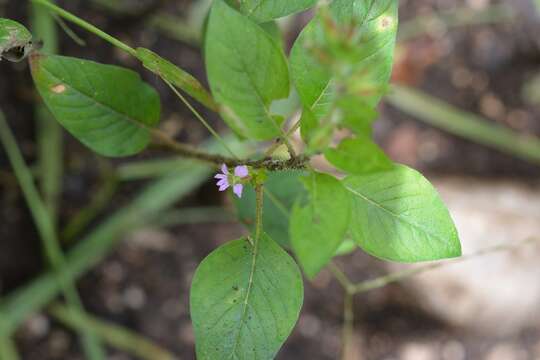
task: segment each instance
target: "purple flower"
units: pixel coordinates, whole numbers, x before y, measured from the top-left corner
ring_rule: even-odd
[[[236,166],[234,170],[234,174],[230,174],[227,166],[224,163],[221,168],[221,173],[215,175],[215,178],[218,179],[217,184],[219,191],[224,191],[232,186],[233,188],[233,193],[236,194],[240,199],[243,192],[243,186],[242,179],[248,177],[249,173],[248,167],[244,165],[240,166]]]

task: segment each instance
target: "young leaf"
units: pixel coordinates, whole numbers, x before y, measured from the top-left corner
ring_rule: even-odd
[[[139,75],[132,71],[122,68],[79,59],[52,55],[34,54],[30,59],[33,79],[45,103],[55,117],[70,133],[91,149],[104,156],[128,156],[139,152],[146,147],[150,140],[150,128],[158,123],[160,116],[160,99],[156,91],[140,79]]]
[[[302,32],[295,43],[291,52],[291,73],[297,89],[303,102],[304,106],[314,109],[318,107],[328,108],[327,103],[333,99],[335,90],[333,83],[336,66],[348,65],[341,69],[343,79],[361,83],[349,84],[352,90],[373,108],[378,103],[381,96],[380,91],[375,91],[371,94],[366,94],[365,86],[374,89],[383,88],[389,80],[392,67],[393,53],[397,28],[397,14],[398,4],[397,0],[334,0],[330,6],[331,24],[330,28],[335,27],[352,28],[356,35],[345,39],[350,42],[347,51],[341,51],[331,52],[333,44],[330,37],[336,34],[328,34],[327,29],[329,20],[320,14],[314,18]],[[315,111],[319,118],[325,112]],[[343,32],[338,28],[338,35]]]
[[[222,116],[229,126],[241,136],[258,140],[266,140],[279,136],[281,119],[271,114],[269,108],[273,100],[285,98],[289,95],[289,78],[287,64],[282,50],[268,34],[255,23],[227,5],[223,0],[216,0],[211,10],[205,42],[206,66],[211,89],[217,102],[222,106]]]
[[[349,224],[351,206],[349,195],[341,183],[333,177],[326,174],[314,173],[303,179],[309,195],[309,201],[302,206],[297,202],[293,208],[290,223],[290,233],[292,246],[307,276],[313,278],[330,260],[336,253],[343,240]]]
[[[32,49],[32,35],[25,27],[17,22],[10,20],[11,19],[0,18],[0,60],[5,59],[9,61],[17,62],[24,59]]]
[[[138,59],[142,62],[144,67],[171,83],[178,88],[184,91],[196,100],[211,110],[218,111],[219,107],[215,102],[210,94],[198,80],[188,73],[169,61],[161,57],[150,50],[145,48],[139,48],[136,50]]]
[[[266,235],[262,235],[256,252],[249,241],[245,239],[229,242],[211,253],[199,266],[193,278],[190,297],[191,315],[195,332],[197,356],[198,360],[233,359],[245,360],[258,359],[272,359],[276,354],[296,324],[303,301],[303,286],[301,274],[295,262],[285,251]]]
[[[360,135],[353,139],[346,139],[341,142],[337,148],[327,149],[324,154],[328,161],[337,168],[351,174],[362,174],[385,171],[393,168],[393,163],[378,146],[366,135]]]
[[[305,193],[305,189],[300,179],[304,172],[296,171],[289,171],[285,172],[273,172],[269,174],[264,187],[265,196],[263,204],[263,227],[266,233],[273,239],[281,245],[287,248],[290,247],[289,230],[289,223],[290,213],[294,203],[297,199]],[[254,226],[256,211],[255,203],[256,197],[255,192],[252,187],[246,187],[243,195],[241,199],[234,198],[239,218],[245,224],[251,228],[255,227]]]
[[[241,12],[257,22],[265,22],[282,17],[305,10],[315,5],[318,0],[247,0],[243,1],[240,1],[239,9]],[[229,4],[234,5],[239,1],[233,0],[227,0]]]
[[[417,262],[461,256],[461,248],[457,232],[449,213],[433,186],[418,172],[405,166],[399,165],[392,170],[373,174],[348,176],[343,182],[353,200],[350,231],[357,244],[370,254],[385,260],[404,262]]]

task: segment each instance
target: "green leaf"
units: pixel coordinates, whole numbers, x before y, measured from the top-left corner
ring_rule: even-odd
[[[345,95],[336,100],[336,106],[338,110],[339,119],[337,121],[340,125],[351,130],[358,135],[364,134],[369,136],[372,132],[372,125],[378,116],[377,111],[366,103],[361,101],[358,96],[352,95]]]
[[[184,91],[196,100],[210,109],[218,112],[219,108],[210,94],[198,80],[188,73],[169,61],[165,59],[148,49],[144,48],[139,48],[136,50],[138,59],[142,62],[144,67],[171,83],[178,88]]]
[[[282,172],[273,172],[269,174],[264,187],[265,196],[263,203],[263,228],[267,234],[281,245],[285,247],[290,247],[289,230],[289,223],[290,213],[294,203],[299,197],[305,194],[305,189],[300,179],[304,173],[299,171],[284,171]],[[255,192],[252,187],[245,187],[244,193],[241,199],[235,198],[235,203],[240,220],[251,229],[254,229],[256,210],[256,197]]]
[[[156,91],[140,79],[139,75],[132,71],[122,68],[79,59],[52,55],[35,54],[31,58],[32,75],[37,88],[47,106],[58,121],[74,136],[87,146],[99,154],[107,156],[126,156],[136,154],[145,148],[150,140],[150,128],[155,126],[160,120],[160,99]]]
[[[393,165],[392,161],[387,157],[381,148],[377,145],[366,135],[360,135],[353,139],[346,139],[341,142],[337,148],[333,149],[327,149],[324,154],[328,161],[337,168],[350,174],[364,174],[372,172],[379,172],[392,169]]]
[[[307,9],[315,5],[318,0],[246,0],[238,2],[237,0],[227,0],[230,5],[235,5],[240,2],[239,9],[241,12],[257,22],[265,22],[299,12]]]
[[[342,243],[349,224],[351,207],[349,195],[338,179],[326,174],[314,173],[303,179],[309,195],[308,202],[302,205],[298,202],[294,205],[290,221],[290,235],[293,248],[307,276],[313,278],[333,257]]]
[[[258,25],[227,5],[221,0],[216,0],[212,8],[209,20],[205,43],[206,65],[211,89],[216,101],[222,105],[222,116],[227,123],[235,132],[244,137],[259,140],[266,140],[279,136],[281,132],[280,128],[281,118],[273,115],[269,109],[272,102],[278,99],[286,98],[289,93],[289,78],[287,64],[282,50],[278,44]]]
[[[11,20],[10,19],[0,18],[0,60],[5,59],[9,61],[17,62],[23,60],[29,53],[32,49],[32,36],[28,29],[19,23]]]
[[[382,90],[388,82],[392,68],[393,56],[397,27],[397,14],[398,4],[397,0],[334,0],[330,6],[330,14],[320,13],[309,23],[299,36],[293,47],[290,60],[292,77],[305,107],[311,108],[319,118],[325,115],[336,98],[336,82],[340,82],[340,86],[347,85],[348,92],[354,95],[362,102],[367,104],[372,108],[380,101]],[[349,31],[352,36],[345,36]]]
[[[449,213],[433,186],[418,172],[405,166],[399,165],[392,170],[373,174],[348,176],[343,182],[353,201],[352,219],[350,229],[352,236],[359,246],[372,255],[382,259],[403,262],[417,262],[461,256],[461,248],[457,232]]]
[[[356,243],[351,239],[350,238],[346,238],[340,245],[336,252],[336,256],[342,256],[347,255],[355,251],[357,247]]]
[[[279,246],[264,234],[260,239],[257,252],[248,240],[242,239],[227,243],[210,254],[199,266],[193,278],[190,297],[191,315],[195,332],[197,356],[198,360],[231,359],[273,359],[276,354],[294,327],[299,315],[303,300],[303,286],[301,274],[294,260]]]

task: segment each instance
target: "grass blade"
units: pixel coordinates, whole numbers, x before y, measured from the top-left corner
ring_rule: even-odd
[[[492,124],[480,116],[461,110],[443,101],[415,89],[401,86],[393,85],[392,90],[386,99],[390,104],[404,112],[414,116],[428,124],[469,140],[491,147],[531,162],[540,165],[540,139],[530,135],[522,134],[501,126]]]
[[[77,330],[92,329],[105,342],[111,346],[142,359],[153,360],[170,360],[174,359],[174,355],[154,343],[148,339],[121,326],[103,321],[96,318],[80,312],[74,312],[59,304],[53,304],[49,309],[49,313],[55,318],[64,324]]]
[[[45,252],[46,257],[53,269],[55,282],[63,292],[70,306],[82,311],[83,307],[73,282],[68,278],[64,276],[61,269],[64,265],[65,261],[64,257],[60,248],[54,224],[46,206],[41,199],[35,184],[30,170],[27,166],[22,156],[12,133],[2,112],[0,112],[0,140],[5,150],[18,180],[40,236]],[[82,335],[82,342],[86,353],[90,359],[104,359],[105,355],[94,335],[90,331],[85,331]],[[20,300],[27,301],[27,297]]]

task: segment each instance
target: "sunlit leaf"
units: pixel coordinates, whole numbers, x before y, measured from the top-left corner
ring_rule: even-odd
[[[418,172],[405,166],[400,165],[389,171],[370,174],[349,176],[343,182],[352,200],[352,218],[350,224],[350,232],[356,243],[367,252],[382,259],[403,262],[414,262],[456,257],[461,255],[461,247],[456,229],[447,209],[431,184]]]

